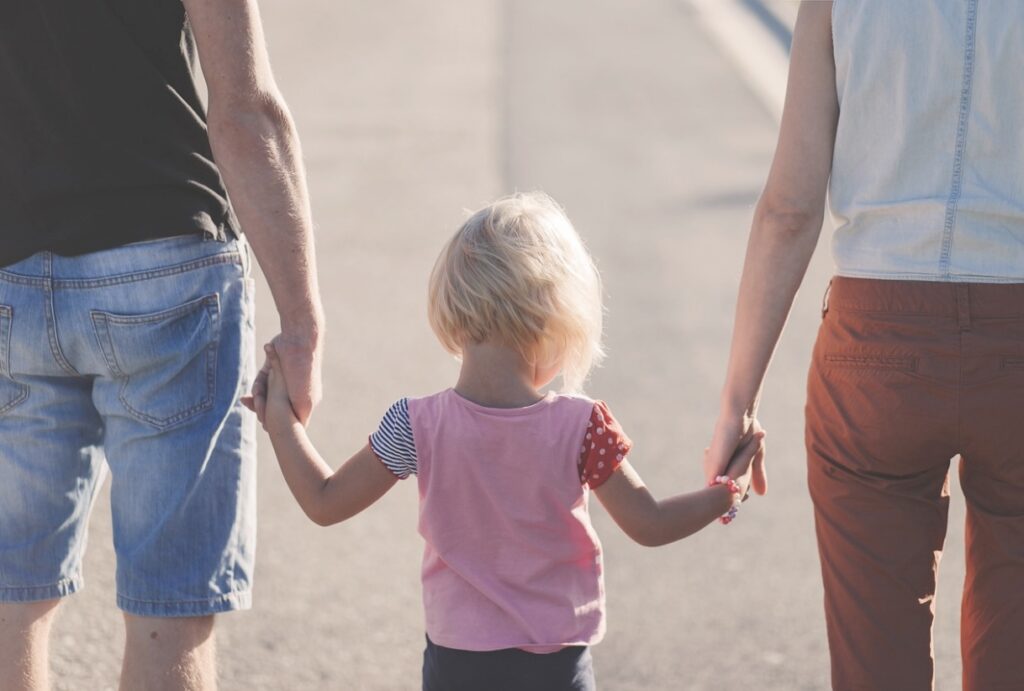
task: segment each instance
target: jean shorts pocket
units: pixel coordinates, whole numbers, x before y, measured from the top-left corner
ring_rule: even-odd
[[[10,346],[12,327],[13,310],[10,306],[0,305],[0,415],[4,414],[26,399],[29,393],[29,387],[11,378],[10,363]]]
[[[218,294],[210,294],[172,308],[149,314],[124,315],[92,310],[91,317],[105,360],[114,378],[121,380],[119,399],[129,415],[162,431],[182,424],[213,406],[215,396],[217,353],[220,325],[220,307]]]

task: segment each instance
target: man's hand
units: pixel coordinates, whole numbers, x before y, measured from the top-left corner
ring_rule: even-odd
[[[260,423],[266,426],[266,408],[268,400],[268,379],[271,368],[271,351],[275,355],[279,363],[292,409],[296,417],[304,426],[308,424],[313,409],[322,399],[321,371],[322,355],[322,345],[314,339],[280,333],[265,348],[267,352],[265,363],[254,380],[251,395],[242,397],[241,403],[255,412]]]
[[[764,495],[767,490],[766,470],[765,466],[766,452],[763,441],[763,429],[756,419],[727,416],[719,419],[711,444],[704,456],[704,469],[706,478],[709,482],[717,476],[725,474],[736,479],[737,462],[743,461],[744,454],[750,465],[749,469],[750,475],[749,484],[757,494]],[[761,437],[755,453],[746,453],[746,448],[759,433]]]
[[[264,412],[264,428],[272,434],[291,427],[298,419],[292,406],[289,392],[287,375],[283,371],[283,364],[274,346],[268,343],[264,348],[269,368],[267,374],[267,388]]]

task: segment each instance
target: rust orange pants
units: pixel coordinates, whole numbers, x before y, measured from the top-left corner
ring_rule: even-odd
[[[968,284],[841,278],[833,279],[809,374],[806,435],[808,471],[823,577],[833,688],[843,691],[919,691],[934,687],[932,633],[937,569],[945,538],[949,497],[947,477],[951,459],[960,454],[960,477],[967,508],[966,543],[967,571],[962,606],[961,641],[965,689],[972,691],[1024,691],[1024,284]]]

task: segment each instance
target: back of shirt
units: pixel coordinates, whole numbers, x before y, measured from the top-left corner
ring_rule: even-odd
[[[426,631],[433,643],[458,650],[491,650],[517,648],[546,653],[568,645],[589,645],[600,641],[606,627],[601,545],[589,519],[588,491],[580,479],[579,461],[595,401],[580,397],[549,394],[539,402],[523,408],[498,409],[477,405],[451,390],[407,401],[417,461],[420,502],[419,530],[425,541],[422,577]]]
[[[180,0],[34,0],[4,4],[0,33],[0,267],[42,250],[72,255],[165,236],[204,233],[221,239],[238,233],[222,181],[210,151],[204,105],[197,90],[195,48]]]
[[[832,248],[840,276],[958,282],[1020,282],[1024,280],[1024,105],[1020,84],[1024,61],[1024,3],[1019,0],[833,0],[832,25],[839,113],[829,194],[831,208],[837,227]]]

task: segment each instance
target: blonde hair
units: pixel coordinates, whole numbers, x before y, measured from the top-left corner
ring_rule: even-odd
[[[429,282],[428,316],[432,328],[447,351],[460,356],[464,345],[493,339],[516,349],[532,364],[546,366],[560,364],[564,391],[578,392],[591,369],[604,357],[601,341],[603,312],[600,277],[589,253],[561,207],[545,193],[533,192],[505,197],[473,213],[447,244],[435,263]]]

